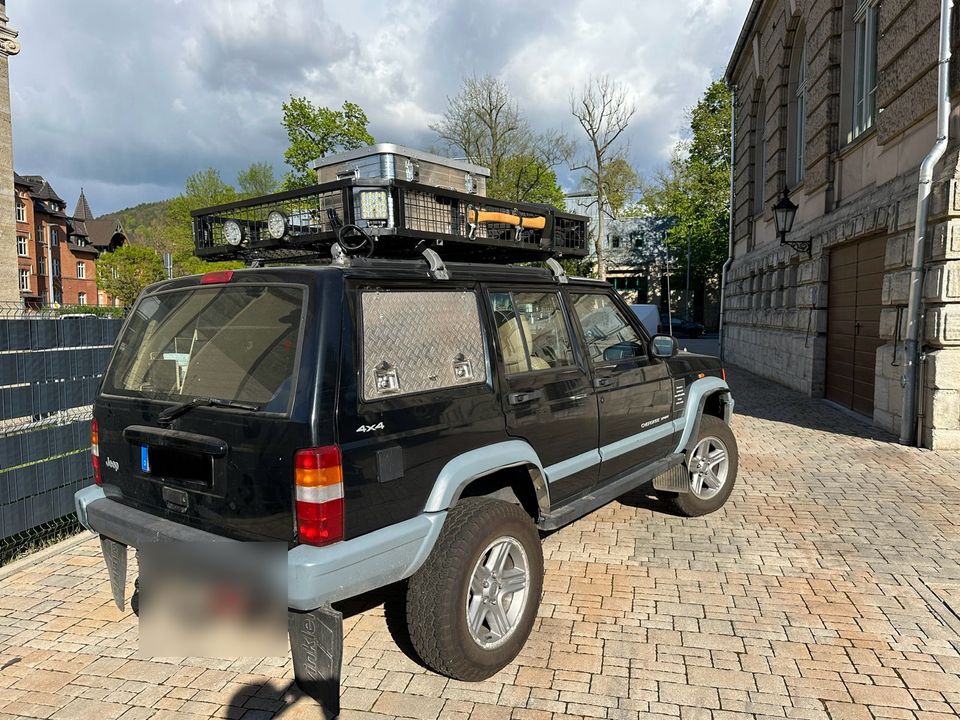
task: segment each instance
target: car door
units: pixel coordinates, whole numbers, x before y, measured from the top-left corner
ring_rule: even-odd
[[[600,446],[601,464],[598,478],[600,483],[614,479],[630,470],[663,457],[672,452],[678,439],[672,420],[673,384],[666,362],[648,356],[647,339],[632,313],[613,291],[599,289],[570,289],[570,302],[588,353],[599,405]]]
[[[573,329],[556,287],[516,290],[491,287],[488,297],[498,352],[503,406],[509,433],[528,442],[538,454],[547,475],[552,505],[595,485],[598,475],[598,406],[585,359],[571,340]]]

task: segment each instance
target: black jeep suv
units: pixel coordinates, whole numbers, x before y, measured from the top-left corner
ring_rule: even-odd
[[[350,259],[322,267],[278,267],[218,272],[164,282],[147,288],[129,314],[94,406],[93,434],[97,484],[76,494],[77,513],[85,526],[100,533],[118,604],[123,604],[127,545],[142,549],[158,541],[273,541],[285,546],[290,635],[297,677],[304,685],[338,676],[340,635],[331,603],[407,579],[407,620],[413,645],[426,664],[444,675],[469,680],[487,678],[515,658],[531,631],[541,598],[543,567],[539,532],[559,528],[648,481],[684,515],[702,515],[720,508],[731,494],[737,470],[737,446],[728,424],[734,404],[718,359],[678,351],[673,337],[649,335],[608,283],[566,276],[559,268],[425,263],[421,260]]]

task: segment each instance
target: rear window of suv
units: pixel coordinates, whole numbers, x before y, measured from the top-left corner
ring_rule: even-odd
[[[181,402],[198,397],[254,403],[264,412],[287,412],[292,393],[304,311],[304,288],[275,285],[236,285],[177,290],[146,296],[137,303],[118,343],[116,353],[104,381],[103,391],[107,393]]]

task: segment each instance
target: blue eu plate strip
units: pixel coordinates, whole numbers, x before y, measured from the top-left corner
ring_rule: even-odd
[[[144,472],[150,472],[150,466],[148,452],[148,448],[145,446],[141,446],[141,470]]]

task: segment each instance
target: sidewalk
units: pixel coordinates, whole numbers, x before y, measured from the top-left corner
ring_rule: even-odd
[[[662,514],[652,500],[637,492],[545,538],[545,594],[538,624],[519,660],[479,685],[452,681],[425,670],[399,647],[389,591],[350,604],[346,621],[343,718],[626,718],[650,720],[743,720],[747,718],[952,720],[960,714],[960,493],[959,454],[936,454],[892,445],[892,438],[826,405],[734,369],[730,377],[738,403],[734,427],[740,446],[740,477],[732,499],[721,512],[694,521]],[[315,717],[316,706],[291,686],[291,667],[285,658],[230,661],[137,658],[136,618],[113,607],[97,540],[90,538],[22,567],[0,581],[0,720],[16,717],[106,720]]]

